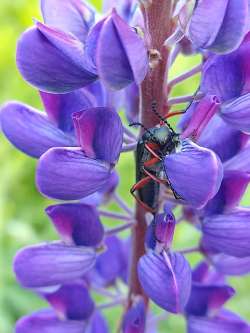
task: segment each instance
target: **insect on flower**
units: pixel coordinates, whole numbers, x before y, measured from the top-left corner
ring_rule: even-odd
[[[141,123],[133,123],[129,126],[141,126],[145,131],[142,137],[137,144],[136,157],[136,182],[132,187],[130,191],[137,201],[148,211],[152,213],[155,213],[157,209],[160,186],[161,183],[169,188],[176,199],[181,199],[181,198],[172,186],[164,170],[162,163],[163,157],[174,152],[175,152],[180,142],[179,135],[174,131],[166,120],[157,111],[157,104],[154,100],[152,103],[152,111],[158,116],[161,121],[160,124],[152,128],[148,129]],[[134,195],[136,190],[138,192],[138,196]]]

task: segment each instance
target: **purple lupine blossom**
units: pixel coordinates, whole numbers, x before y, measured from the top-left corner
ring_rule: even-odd
[[[38,159],[36,182],[38,191],[47,197],[63,201],[49,206],[45,210],[61,240],[24,247],[18,252],[14,260],[14,271],[19,284],[35,292],[48,303],[48,308],[23,317],[16,324],[16,333],[111,333],[102,311],[116,306],[123,306],[123,316],[120,320],[118,329],[124,333],[155,333],[161,316],[154,315],[149,300],[163,310],[163,320],[167,319],[166,312],[184,315],[188,333],[246,333],[250,331],[250,325],[242,318],[226,309],[226,302],[235,295],[235,290],[228,284],[227,276],[238,276],[250,273],[250,209],[239,205],[250,181],[250,148],[249,144],[250,120],[250,75],[248,61],[250,55],[249,0],[208,1],[170,0],[105,0],[103,4],[104,16],[100,16],[90,5],[81,0],[41,0],[41,9],[44,23],[36,21],[19,39],[17,47],[17,67],[26,81],[39,90],[45,113],[19,102],[9,102],[1,108],[0,118],[2,130],[8,140],[18,149],[30,156]],[[135,212],[118,194],[119,178],[116,169],[121,153],[135,151],[137,163],[137,184],[131,189],[131,193],[138,192]],[[175,59],[181,52],[185,54],[200,53],[202,63],[169,82],[168,73]],[[181,223],[191,223],[200,240],[191,248],[175,249],[175,232]],[[200,72],[201,76],[199,88],[192,96],[170,97],[173,87]],[[202,256],[201,262],[194,268],[187,254],[196,252]],[[176,130],[168,122],[168,118],[183,113]],[[119,212],[102,208],[109,201],[119,207]],[[186,110],[173,111],[172,106],[188,102]],[[128,122],[143,129],[138,133],[128,128]],[[103,218],[122,223],[107,227]],[[131,170],[126,170],[126,180],[132,184]],[[119,237],[123,232],[131,229],[131,236]],[[121,109],[129,122],[120,117]]]

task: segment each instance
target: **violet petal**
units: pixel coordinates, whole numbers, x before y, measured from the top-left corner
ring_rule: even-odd
[[[191,289],[191,270],[189,265],[184,256],[179,253],[172,253],[166,254],[168,260],[168,264],[163,256],[152,252],[149,253],[141,257],[138,264],[138,274],[139,280],[147,296],[153,300],[157,305],[170,312],[174,313],[178,313],[182,312],[189,298]]]
[[[37,186],[40,192],[45,195],[52,198],[64,200],[69,200],[80,199],[93,193],[101,189],[105,185],[109,178],[111,170],[110,171],[110,166],[103,162],[86,157],[81,150],[77,149],[63,148],[53,148],[49,150],[40,158],[37,169],[36,180]]]
[[[80,246],[96,246],[100,243],[102,239],[104,234],[104,230],[99,217],[97,210],[92,206],[85,205],[85,204],[76,203],[74,204],[62,204],[50,206],[46,208],[46,212],[50,218],[64,241]]]
[[[201,84],[201,91],[207,94],[216,95],[222,102],[238,97],[241,93],[244,86],[245,80],[244,68],[238,66],[242,63],[241,54],[239,50],[228,55],[218,56],[210,56],[203,66]],[[224,74],[227,73],[227,75]]]
[[[218,110],[220,104],[218,98],[214,96],[207,95],[196,104],[198,106],[193,111],[187,126],[181,136],[182,139],[189,137],[193,138],[198,139],[206,126],[207,126],[211,119]]]
[[[123,255],[124,257],[123,249],[123,245],[120,239],[113,235],[113,236],[106,237],[105,242],[106,247],[105,251],[98,256],[96,262],[93,272],[93,280],[98,284],[106,286],[113,284],[123,270]]]
[[[92,314],[94,310],[94,303],[90,296],[88,291],[86,287],[85,287],[80,283],[72,283],[63,285],[59,289],[54,292],[50,293],[44,293],[43,296],[50,304],[54,309],[58,315],[60,319],[69,320],[85,320],[89,318]]]
[[[134,81],[138,84],[142,82],[146,75],[148,70],[148,57],[146,48],[143,39],[137,35],[137,33],[113,10],[111,15],[106,20],[102,28],[99,38],[96,57],[98,74],[99,74],[100,78],[108,87],[119,90],[125,87]],[[107,42],[112,45],[112,52],[107,46]]]
[[[134,83],[133,83],[127,87],[125,91],[125,104],[124,109],[125,107],[125,113],[127,118],[130,123],[133,122],[138,122],[139,120],[139,86]]]
[[[46,113],[47,113],[49,118],[63,131],[68,132],[72,132],[74,128],[72,118],[72,114],[86,108],[96,106],[96,100],[94,96],[86,89],[79,89],[67,94],[52,94],[44,92],[40,92],[41,97],[45,108]]]
[[[247,135],[239,131],[234,129],[221,119],[219,116],[215,115],[211,120],[208,126],[205,128],[198,141],[198,144],[203,147],[213,150],[220,158],[222,162],[224,162],[232,157],[240,151],[244,144],[244,142],[247,137]]]
[[[246,94],[241,96],[240,97],[224,103],[221,108],[220,113],[220,115],[223,119],[226,122],[234,128],[244,132],[250,133],[250,93]]]
[[[229,211],[236,207],[240,202],[245,192],[250,181],[250,176],[248,173],[239,171],[224,171],[224,175],[222,183],[220,188],[218,192],[213,199],[208,202],[204,209],[204,214],[207,215],[217,214],[221,214],[226,211]]]
[[[248,145],[244,148],[246,149],[243,149],[237,154],[229,160],[224,164],[224,167],[226,171],[231,171],[248,173],[249,175],[250,171],[250,146]]]
[[[85,330],[84,333],[108,333],[110,332],[106,320],[103,315],[99,311],[95,311],[88,324],[86,328],[86,332]]]
[[[229,286],[225,285],[206,285],[199,283],[193,283],[192,285],[191,294],[189,300],[185,309],[187,316],[205,316],[219,309],[233,296],[235,292],[233,288]]]
[[[106,18],[104,18],[96,23],[92,28],[89,33],[86,40],[85,47],[84,59],[88,67],[93,73],[97,74],[96,57],[98,43],[101,31],[105,22]]]
[[[41,23],[37,23],[36,27],[29,29],[24,32],[19,40],[17,47],[17,64],[18,68],[25,80],[39,89],[43,91],[58,93],[66,93],[82,87],[96,80],[97,77],[86,69],[83,59],[83,46],[73,35],[69,35],[63,32],[44,25]]]
[[[17,252],[14,261],[14,269],[17,279],[22,286],[29,288],[37,288],[60,285],[70,282],[75,279],[81,278],[84,274],[92,268],[96,259],[95,251],[91,248],[71,246],[66,245],[61,242],[55,242],[51,243],[47,243],[26,247]]]
[[[17,323],[15,333],[42,333],[40,332],[47,333],[85,333],[85,329],[86,325],[83,321],[63,321],[58,319],[54,311],[50,310],[40,310],[30,315],[20,318]]]
[[[237,257],[230,256],[223,254],[218,254],[220,255],[211,256],[211,259],[210,257],[212,263],[216,269],[216,270],[222,274],[232,276],[236,276],[248,274],[250,273],[250,257],[239,258]]]
[[[93,158],[105,161],[111,164],[115,164],[119,157],[121,151],[123,139],[123,127],[120,118],[114,109],[101,107],[83,110],[85,111],[73,113],[73,120],[76,131],[76,134],[81,147],[87,156]]]
[[[250,210],[246,208],[241,208],[234,211],[230,213],[221,215],[215,215],[205,218],[202,225],[203,239],[204,245],[205,243],[205,248],[211,251],[216,251],[237,257],[246,257],[250,256],[250,226],[249,222],[250,216]]]
[[[46,115],[34,109],[27,105],[16,102],[11,102],[4,105],[1,110],[0,117],[2,131],[11,143],[17,148],[28,155],[32,157],[38,158],[49,149],[53,147],[72,146],[77,146],[74,138],[64,133],[53,124],[46,116]]]
[[[187,201],[190,205],[196,208],[202,208],[218,191],[222,180],[223,174],[222,164],[214,152],[208,149],[203,148],[188,140],[184,140],[182,143],[182,148],[180,152],[167,155],[164,159],[164,166],[166,174],[171,184],[174,189],[182,199]]]
[[[44,20],[45,23],[49,25],[64,31],[69,32],[76,36],[81,42],[84,42],[87,34],[95,19],[95,11],[82,0],[69,0],[65,1],[57,0],[41,0],[41,9]]]
[[[196,47],[210,50],[219,53],[227,53],[231,52],[239,46],[243,39],[246,32],[248,13],[248,1],[244,0],[239,3],[238,0],[217,1],[215,0],[204,0],[202,1],[198,1],[191,19],[189,30],[190,37]],[[214,19],[211,21],[211,16]]]
[[[215,317],[211,318],[207,317],[197,317],[193,316],[188,319],[187,328],[187,332],[190,333],[247,333],[246,329],[247,331],[248,326],[245,322],[237,320],[229,319],[221,317]]]
[[[205,281],[209,274],[209,266],[207,262],[206,261],[202,261],[193,269],[192,276],[192,281],[195,282],[203,282]]]
[[[193,13],[190,22],[189,31],[189,36],[193,43],[196,48],[208,48],[212,45],[216,38],[222,25],[226,10],[227,6],[229,0],[223,1],[210,0],[210,1],[204,0],[206,1],[197,1],[196,6]],[[211,21],[211,17],[213,17],[213,21]]]
[[[146,308],[143,299],[138,298],[140,299],[136,300],[135,300],[134,304],[127,311],[124,316],[122,324],[122,332],[125,333],[143,333],[145,332],[146,314]]]

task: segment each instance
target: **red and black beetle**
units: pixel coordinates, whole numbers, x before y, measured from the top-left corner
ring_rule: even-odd
[[[137,144],[136,155],[136,184],[133,185],[130,191],[137,201],[149,212],[154,213],[157,211],[160,184],[164,184],[170,188],[175,198],[179,200],[179,196],[172,187],[164,171],[162,163],[165,156],[174,152],[179,144],[179,135],[173,130],[165,119],[160,116],[154,107],[152,107],[153,112],[157,114],[161,120],[161,122],[158,126],[148,129],[144,127],[142,123],[134,123],[129,126],[134,126],[138,125],[144,128],[145,132]],[[134,195],[137,190],[138,196]]]

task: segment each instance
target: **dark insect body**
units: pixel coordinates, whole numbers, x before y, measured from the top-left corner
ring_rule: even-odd
[[[179,142],[178,135],[168,128],[168,127],[164,125],[162,126],[158,126],[150,129],[145,132],[137,145],[136,156],[136,184],[131,188],[131,192],[139,203],[148,211],[153,213],[157,211],[160,184],[164,184],[171,189],[176,199],[178,196],[172,188],[170,183],[164,174],[163,160],[164,156],[174,153]],[[138,196],[133,193],[137,190]]]

